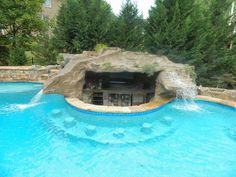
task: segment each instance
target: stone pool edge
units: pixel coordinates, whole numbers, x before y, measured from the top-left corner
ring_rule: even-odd
[[[91,111],[95,112],[114,113],[140,113],[150,111],[160,107],[163,105],[168,103],[172,101],[175,98],[162,98],[148,103],[137,106],[122,107],[118,106],[104,106],[96,105],[85,103],[82,101],[76,98],[65,98],[66,102],[70,105],[81,110]]]
[[[139,113],[146,112],[157,109],[158,108],[174,100],[176,98],[161,98],[157,100],[144,104],[137,106],[122,107],[116,106],[102,106],[85,103],[82,101],[76,98],[65,98],[66,102],[70,105],[81,110],[92,111],[92,112],[111,113]],[[196,100],[200,100],[207,101],[211,102],[216,103],[234,108],[236,108],[236,102],[211,97],[207,96],[203,96],[199,95],[200,96],[197,96]]]
[[[198,95],[196,99],[197,100],[202,100],[216,103],[227,106],[234,108],[236,108],[236,102],[222,99],[218,98],[216,98],[208,96]]]

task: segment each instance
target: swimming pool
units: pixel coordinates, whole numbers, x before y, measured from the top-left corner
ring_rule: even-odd
[[[172,101],[158,109],[144,113],[126,114],[95,113],[76,109],[65,102],[64,97],[56,94],[42,95],[38,92],[42,89],[42,84],[24,83],[0,83],[0,177],[100,177],[236,177],[236,109],[217,104],[204,101],[186,102],[179,100]]]

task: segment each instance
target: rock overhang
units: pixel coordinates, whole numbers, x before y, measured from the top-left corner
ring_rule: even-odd
[[[158,73],[156,81],[155,98],[162,96],[175,96],[177,91],[178,90],[184,87],[195,87],[195,83],[193,78],[191,78],[191,73],[188,71],[193,69],[190,65],[178,64],[172,62],[165,56],[160,56],[146,53],[136,52],[124,51],[118,48],[108,48],[99,53],[93,52],[83,52],[82,54],[74,55],[70,55],[70,59],[68,63],[59,73],[59,74],[48,80],[45,84],[44,93],[57,93],[65,95],[67,97],[81,98],[84,84],[85,80],[85,75],[87,71],[95,72],[99,73],[104,72],[131,72],[146,73],[148,76],[154,73]]]

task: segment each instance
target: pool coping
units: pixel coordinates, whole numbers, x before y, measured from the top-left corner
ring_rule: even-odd
[[[0,83],[22,83],[37,84],[43,84],[44,85],[46,81],[44,80],[29,80],[31,81],[27,80],[10,80],[6,81],[0,80]]]
[[[66,102],[70,105],[78,109],[88,111],[94,112],[109,113],[139,113],[146,112],[157,109],[158,108],[174,100],[176,98],[160,98],[151,102],[137,106],[122,107],[116,106],[104,106],[96,105],[85,103],[77,98],[65,98]],[[236,102],[225,100],[217,98],[209,97],[211,96],[206,96],[198,95],[195,100],[201,100],[215,103],[227,106],[229,107],[236,108]]]
[[[216,103],[227,106],[234,108],[236,108],[236,100],[235,102],[233,101],[226,100],[218,98],[216,98],[208,96],[198,95],[196,98],[196,100],[202,100]]]
[[[151,102],[144,104],[136,106],[121,107],[119,106],[106,106],[89,104],[82,101],[77,98],[70,98],[66,97],[65,99],[68,104],[78,109],[83,110],[95,112],[110,113],[124,113],[128,114],[133,113],[139,113],[146,112],[157,109],[158,108],[174,100],[174,98],[160,98]]]
[[[82,101],[76,98],[65,98],[66,102],[70,105],[78,109],[88,111],[94,112],[113,113],[139,113],[146,112],[157,109],[166,104],[174,100],[176,98],[160,98],[149,103],[144,104],[137,106],[122,107],[116,106],[104,106],[96,105],[85,103]],[[199,95],[195,100],[201,100],[215,103],[223,105],[234,108],[236,108],[236,102],[211,97],[207,96],[203,96]]]

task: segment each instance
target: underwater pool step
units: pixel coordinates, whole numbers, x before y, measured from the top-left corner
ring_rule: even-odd
[[[90,125],[89,124],[86,128],[85,133],[87,136],[91,136],[90,137],[95,135],[97,131],[96,130],[96,126]]]
[[[53,111],[52,109],[51,115],[55,118],[60,117],[62,115],[62,111],[59,109],[54,109]]]
[[[124,137],[125,135],[125,129],[121,128],[116,129],[113,133],[113,135],[114,137],[119,139]]]
[[[76,122],[75,118],[71,117],[67,117],[65,118],[63,123],[65,128],[70,128],[75,126],[76,124]]]
[[[148,123],[143,123],[141,128],[141,132],[145,134],[149,134],[152,133],[152,124]]]

